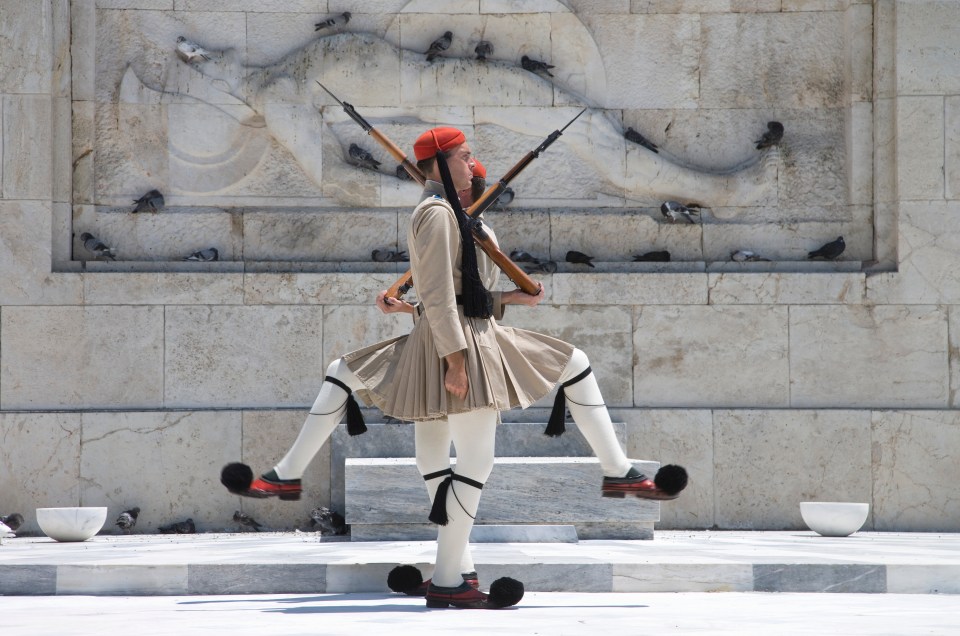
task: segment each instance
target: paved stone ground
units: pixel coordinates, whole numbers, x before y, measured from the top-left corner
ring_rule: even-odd
[[[0,611],[5,633],[38,636],[62,636],[66,634],[106,634],[204,636],[211,634],[244,634],[296,636],[300,634],[420,636],[477,634],[566,636],[577,635],[633,636],[638,634],[783,635],[955,635],[960,633],[960,595],[707,593],[613,593],[601,594],[529,593],[516,608],[497,611],[426,609],[423,600],[384,594],[272,595],[120,597],[59,596],[55,597],[0,597]]]

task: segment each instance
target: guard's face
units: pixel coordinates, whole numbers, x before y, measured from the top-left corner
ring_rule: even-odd
[[[474,162],[471,149],[467,143],[463,143],[452,150],[447,157],[447,162],[455,188],[458,192],[470,188],[473,176]]]

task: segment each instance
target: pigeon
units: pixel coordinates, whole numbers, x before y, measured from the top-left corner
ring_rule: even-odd
[[[845,250],[845,243],[843,237],[841,236],[834,241],[825,244],[816,250],[808,252],[808,259],[822,258],[828,260],[833,260],[839,257]]]
[[[529,263],[539,264],[541,261],[530,254],[522,250],[517,249],[510,252],[509,258],[516,263],[524,262]]]
[[[699,212],[697,209],[700,205],[694,204],[692,207],[683,205],[676,201],[666,201],[661,205],[660,209],[663,216],[670,219],[673,224],[683,219],[690,223],[696,223],[692,216],[699,216]]]
[[[196,251],[182,260],[189,261],[208,262],[219,261],[219,251],[213,247],[197,251]]]
[[[315,31],[318,31],[345,25],[349,22],[352,17],[350,12],[346,11],[341,14],[315,24]]]
[[[551,274],[557,272],[557,263],[553,261],[540,261],[523,265],[523,269],[529,274],[536,273],[544,273]]]
[[[118,517],[115,523],[123,531],[128,532],[132,530],[136,524],[140,511],[140,507],[135,507],[121,513]]]
[[[259,532],[262,526],[254,519],[249,515],[238,510],[233,514],[233,520],[243,526],[251,527],[255,531]]]
[[[210,52],[199,45],[186,39],[186,38],[180,35],[177,39],[177,44],[176,49],[179,56],[186,62],[191,63],[196,60],[202,59],[207,61],[211,59]]]
[[[320,534],[344,535],[348,532],[344,517],[335,511],[333,511],[328,508],[321,506],[312,510],[310,514],[310,523],[311,527],[319,527]]]
[[[499,206],[504,207],[508,206],[513,201],[515,197],[515,193],[513,189],[508,186],[504,190],[497,198],[496,202]]]
[[[396,168],[396,176],[399,180],[404,181],[413,181],[414,179],[402,164],[398,164]]]
[[[158,529],[159,533],[164,534],[192,534],[196,532],[195,525],[191,517],[181,522],[175,522],[165,526],[159,526]]]
[[[771,260],[760,256],[751,250],[739,250],[731,253],[730,259],[735,262],[759,262],[761,261],[768,262]]]
[[[447,50],[450,46],[452,42],[453,35],[451,31],[446,31],[443,35],[432,42],[426,53],[426,61],[431,62],[442,52]]]
[[[0,516],[0,522],[8,528],[11,532],[15,532],[20,528],[24,521],[24,517],[18,513],[12,513],[5,516]]]
[[[565,260],[570,263],[583,264],[587,265],[592,268],[595,267],[591,261],[595,258],[578,251],[571,250],[566,253]]]
[[[668,262],[672,259],[668,250],[661,250],[659,251],[652,251],[633,256],[633,262]]]
[[[768,130],[762,135],[760,139],[756,141],[756,149],[760,150],[777,145],[781,142],[784,132],[784,127],[782,123],[775,121],[770,121],[767,125]]]
[[[546,74],[548,76],[553,77],[552,73],[548,70],[556,67],[555,66],[536,60],[524,55],[521,59],[521,65],[523,69],[535,73],[541,72]]]
[[[380,164],[369,152],[354,143],[351,143],[349,150],[350,163],[361,168],[367,168],[375,171],[379,168]]]
[[[0,522],[0,545],[2,545],[2,538],[11,538],[16,536],[12,529],[4,523]]]
[[[98,258],[102,258],[106,260],[115,260],[116,256],[114,249],[109,247],[99,239],[88,232],[83,232],[80,237],[83,242],[84,247],[89,251],[95,254]]]
[[[659,153],[658,146],[644,137],[643,135],[636,131],[632,127],[628,127],[624,134],[624,136],[627,140],[640,145],[650,150],[655,153]]]
[[[165,203],[163,195],[158,190],[153,189],[134,201],[136,206],[132,213],[147,212],[156,212],[163,208]]]
[[[375,262],[409,262],[409,257],[406,251],[399,251],[374,249],[371,254],[372,260]]]
[[[474,50],[477,61],[486,61],[487,57],[493,54],[494,48],[491,42],[482,39],[477,45]]]

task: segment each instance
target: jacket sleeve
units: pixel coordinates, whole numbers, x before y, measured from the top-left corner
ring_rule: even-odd
[[[492,291],[491,294],[493,302],[493,318],[498,321],[502,320],[506,307],[502,301],[502,292],[498,291]]]
[[[436,203],[427,205],[414,221],[413,235],[419,267],[414,274],[417,292],[433,334],[435,347],[440,358],[468,347],[461,324],[455,298],[454,269],[457,265],[457,256],[460,249],[460,234],[452,211],[438,199]]]

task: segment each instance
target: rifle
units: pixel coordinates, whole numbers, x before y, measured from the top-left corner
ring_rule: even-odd
[[[423,185],[426,179],[419,169],[410,161],[403,151],[356,112],[355,108],[350,104],[340,100],[328,89],[317,80],[318,85],[333,98],[354,121],[359,125],[383,147],[401,164],[411,177]]]
[[[532,279],[494,244],[482,227],[482,223],[477,217],[491,205],[504,191],[512,180],[536,158],[562,135],[563,131],[585,112],[585,107],[562,128],[554,131],[535,149],[529,152],[495,184],[487,189],[468,209],[465,213],[472,218],[471,228],[476,242],[503,272],[525,293],[535,296],[540,290],[540,284]],[[411,163],[403,151],[387,138],[356,112],[353,106],[340,100],[318,81],[316,82],[339,104],[349,116],[389,152],[407,171],[416,180],[421,184],[425,184],[426,178],[415,165]],[[409,270],[387,290],[387,296],[399,299],[414,286],[412,274]]]

